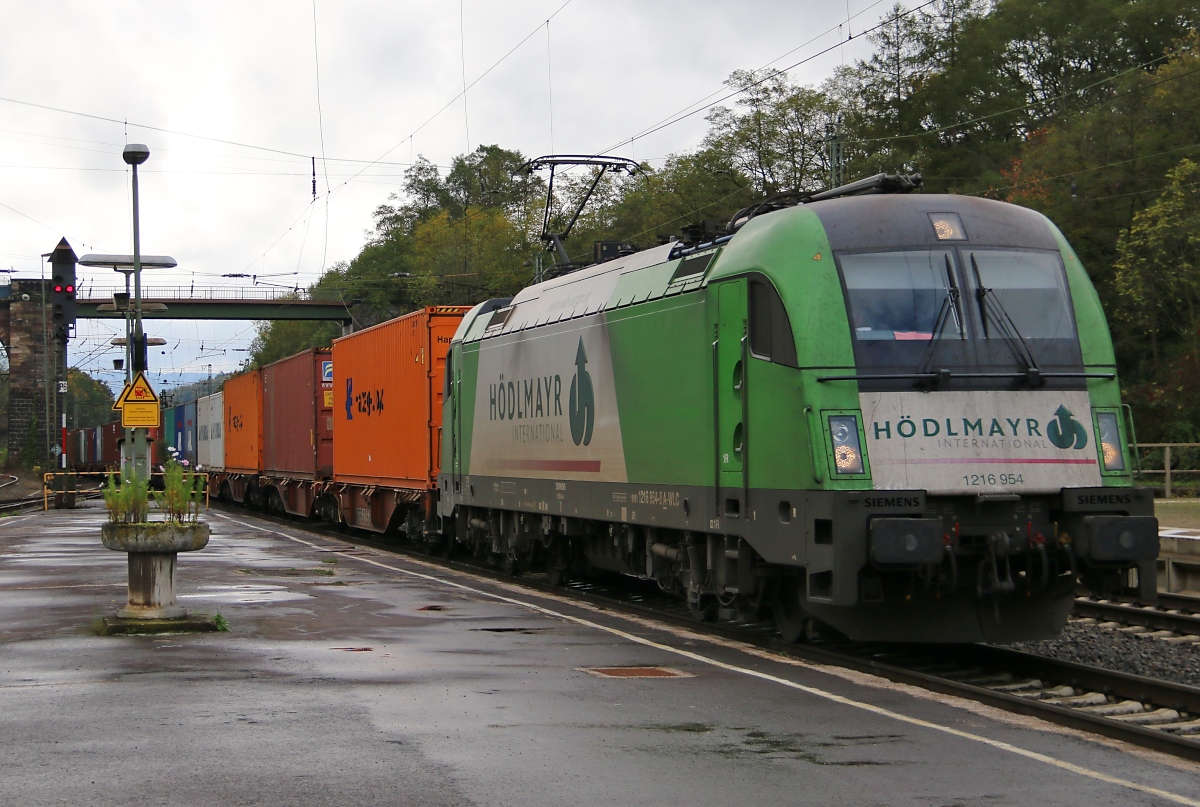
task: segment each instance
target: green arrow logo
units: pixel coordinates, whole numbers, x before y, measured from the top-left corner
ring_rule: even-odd
[[[572,439],[576,445],[588,445],[592,437],[594,422],[594,412],[595,406],[593,389],[590,376],[586,370],[587,359],[582,340],[580,337],[575,363],[577,370],[571,384],[569,402],[569,416]]]
[[[1047,435],[1052,443],[1059,449],[1074,448],[1078,450],[1083,449],[1087,444],[1088,440],[1086,428],[1073,418],[1072,414],[1063,404],[1055,411],[1056,419],[1049,422],[1047,426]]]

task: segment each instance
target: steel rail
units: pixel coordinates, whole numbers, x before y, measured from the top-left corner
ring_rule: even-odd
[[[1175,735],[1163,729],[1130,723],[1127,716],[1109,717],[1082,710],[1092,704],[1073,708],[1030,695],[1058,689],[1060,698],[1064,687],[1083,689],[1085,693],[1068,697],[1084,700],[1090,692],[1142,704],[1142,715],[1165,709],[1180,712],[1176,725],[1200,719],[1200,688],[1106,670],[986,645],[913,646],[870,643],[784,643],[769,622],[713,623],[698,621],[680,600],[653,592],[633,592],[595,580],[553,587],[544,574],[514,576],[487,566],[449,559],[369,534],[348,536],[327,525],[306,523],[275,515],[252,512],[254,518],[325,537],[340,544],[369,547],[390,554],[405,556],[500,582],[520,585],[534,592],[562,596],[755,646],[785,656],[875,675],[891,681],[987,704],[1001,709],[1195,761],[1200,762],[1200,735]],[[1029,682],[1024,695],[1009,690],[1021,684],[1020,676]],[[217,507],[246,515],[246,510],[217,502]],[[987,681],[998,681],[999,690],[983,684]]]
[[[1075,600],[1074,612],[1076,616],[1096,619],[1107,622],[1118,622],[1124,625],[1139,626],[1156,631],[1169,631],[1182,635],[1200,635],[1200,614],[1181,612],[1175,609],[1164,610],[1161,604],[1157,606],[1083,598]],[[1200,603],[1192,603],[1193,608]]]
[[[0,513],[13,513],[20,512],[27,508],[34,508],[41,509],[43,505],[43,499],[41,494],[30,497],[26,497],[3,502],[0,502]]]

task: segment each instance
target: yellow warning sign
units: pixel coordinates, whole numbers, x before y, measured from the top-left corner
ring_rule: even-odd
[[[143,373],[139,371],[132,381],[126,385],[112,407],[113,411],[121,411],[126,403],[153,404],[158,405],[159,400]]]
[[[121,411],[122,428],[158,428],[161,424],[161,415],[158,398],[142,372],[139,371],[131,383],[127,384],[113,406],[113,410]]]
[[[161,411],[157,402],[144,402],[126,401],[121,408],[121,419],[123,428],[158,428],[161,424]]]
[[[323,399],[325,408],[332,408],[334,404],[334,395],[332,390],[323,390]]]

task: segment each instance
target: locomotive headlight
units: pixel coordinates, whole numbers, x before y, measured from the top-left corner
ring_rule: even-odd
[[[850,415],[833,415],[828,418],[829,430],[832,442],[835,467],[838,474],[864,474],[864,465],[859,435],[857,417]]]
[[[1119,422],[1117,413],[1111,412],[1101,412],[1096,414],[1096,420],[1099,433],[1099,450],[1101,462],[1105,471],[1125,471],[1125,462],[1120,437]]]

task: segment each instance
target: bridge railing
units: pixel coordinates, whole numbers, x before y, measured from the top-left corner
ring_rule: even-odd
[[[266,302],[280,300],[331,303],[341,302],[341,295],[335,291],[284,288],[273,286],[164,286],[143,287],[141,296],[145,300],[180,300],[251,301]],[[115,294],[125,294],[125,286],[99,287],[88,287],[80,288],[77,298],[80,302],[110,302]]]

